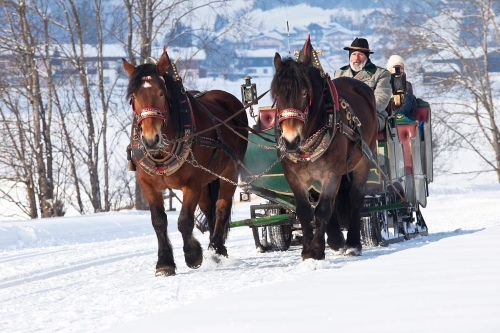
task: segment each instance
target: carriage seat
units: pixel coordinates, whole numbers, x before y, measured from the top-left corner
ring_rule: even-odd
[[[418,106],[414,114],[415,121],[416,120],[420,122],[428,122],[429,118],[429,114],[430,108],[429,106]]]
[[[414,114],[414,118],[419,122],[417,123],[406,123],[397,125],[399,138],[403,146],[404,156],[405,174],[408,175],[412,174],[412,165],[411,144],[410,139],[416,135],[416,132],[420,130],[419,125],[422,122],[427,122],[429,118],[430,108],[429,106],[421,106],[416,109]]]
[[[255,130],[260,131],[274,127],[275,120],[276,114],[276,108],[272,108],[271,106],[266,106],[262,107],[258,107],[258,117],[256,125],[254,127]]]
[[[428,105],[425,105],[426,103],[422,101],[418,101],[419,105],[414,113],[414,119],[418,121],[419,122],[428,122],[429,116],[430,107]],[[379,141],[386,140],[387,138],[385,129],[382,131],[378,132],[377,136],[377,140]],[[391,116],[392,111],[389,104],[385,111],[387,111],[389,116]]]

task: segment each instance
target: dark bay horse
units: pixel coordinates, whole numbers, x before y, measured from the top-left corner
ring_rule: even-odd
[[[134,114],[131,144],[131,158],[136,166],[138,179],[143,193],[149,204],[152,223],[158,239],[158,259],[156,267],[157,275],[175,275],[176,266],[174,262],[173,252],[167,231],[167,217],[164,207],[163,189],[169,188],[181,190],[183,195],[183,201],[178,220],[178,230],[182,233],[185,262],[189,268],[198,268],[203,262],[203,253],[200,243],[193,235],[195,209],[198,204],[207,219],[210,232],[210,247],[218,254],[227,256],[225,241],[227,236],[233,195],[237,186],[240,164],[246,151],[248,131],[246,129],[248,122],[242,103],[234,96],[224,91],[215,90],[194,94],[185,91],[175,65],[165,51],[155,64],[145,64],[135,67],[123,58],[123,67],[130,77],[126,96],[130,99]]]
[[[274,64],[276,71],[271,84],[271,93],[277,108],[276,130],[279,147],[278,155],[285,154],[282,163],[284,174],[294,194],[296,206],[296,213],[303,231],[303,241],[302,258],[325,259],[325,230],[328,236],[328,244],[333,250],[342,252],[346,255],[361,255],[362,246],[360,236],[360,210],[364,202],[365,186],[370,170],[371,155],[375,148],[376,142],[377,126],[374,94],[369,86],[358,80],[350,78],[340,78],[333,80],[333,86],[328,75],[324,73],[308,38],[297,61],[290,59],[283,60],[279,54],[275,53]],[[321,190],[315,206],[311,205],[309,188],[312,184],[320,184]],[[341,228],[348,228],[347,239],[344,238]],[[335,92],[337,90],[340,103],[336,103]],[[313,232],[312,221],[315,227]]]

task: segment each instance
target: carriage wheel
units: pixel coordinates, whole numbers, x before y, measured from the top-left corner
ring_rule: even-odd
[[[397,209],[387,211],[388,216],[390,216],[390,224],[387,220],[388,225],[387,226],[388,228],[393,227],[393,235],[392,240],[397,239],[403,237],[404,239],[405,232],[403,228],[403,224],[401,221],[401,212]],[[392,191],[387,194],[386,204],[393,204],[397,203],[396,195]],[[391,239],[387,239],[387,243],[391,241]]]
[[[379,245],[379,240],[381,239],[380,234],[380,222],[377,213],[373,213],[366,217],[362,217],[362,222],[361,235],[363,240],[364,246],[374,247]]]
[[[290,247],[292,239],[291,225],[279,225],[277,226],[271,226],[267,227],[268,229],[271,246],[272,250],[277,251],[286,251]]]
[[[382,223],[387,223],[386,219],[384,219],[384,214],[373,212],[361,218],[361,228],[360,228],[362,240],[365,246],[371,247],[375,247],[379,245],[383,245],[382,232]],[[381,203],[380,198],[374,197],[365,197],[364,207],[379,206]]]

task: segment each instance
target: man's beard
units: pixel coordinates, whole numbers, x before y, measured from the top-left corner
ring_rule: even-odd
[[[360,64],[355,64],[352,62],[350,62],[350,66],[353,71],[358,72],[363,69],[366,64],[368,60],[368,58]]]

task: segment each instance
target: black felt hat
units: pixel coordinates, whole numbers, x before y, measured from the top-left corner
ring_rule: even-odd
[[[344,47],[344,50],[348,50],[350,55],[351,53],[356,51],[364,53],[368,56],[368,54],[372,54],[375,52],[373,52],[369,49],[369,45],[367,40],[363,38],[357,38],[352,42],[350,47]]]

